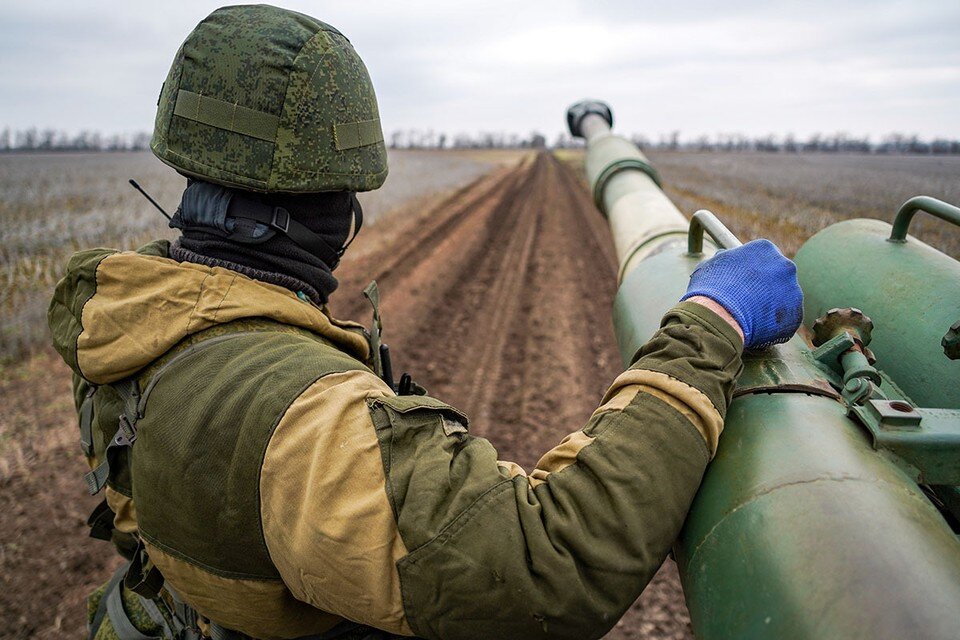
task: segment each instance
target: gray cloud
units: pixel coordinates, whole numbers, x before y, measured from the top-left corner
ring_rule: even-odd
[[[726,132],[796,134],[843,131],[876,136],[892,131],[960,137],[960,4],[952,1],[755,2],[694,0],[682,3],[607,1],[452,2],[435,0],[365,3],[338,0],[319,4],[304,0],[283,4],[335,24],[350,37],[370,69],[380,97],[385,128],[415,128],[454,131],[498,130],[560,132],[564,106],[588,94],[613,104],[621,130],[654,136],[680,129],[685,137]],[[111,132],[150,129],[157,92],[174,52],[189,30],[219,3],[177,0],[160,3],[36,1],[7,0],[0,13],[0,126],[47,126],[75,131],[86,127]]]

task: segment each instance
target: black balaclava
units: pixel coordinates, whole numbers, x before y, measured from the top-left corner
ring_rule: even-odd
[[[292,220],[299,222],[336,251],[345,245],[354,225],[354,207],[355,195],[351,192],[331,192],[308,194],[262,194],[228,188],[198,180],[191,180],[170,226],[181,230],[183,235],[171,245],[170,257],[179,261],[228,268],[258,280],[278,285],[303,294],[317,304],[325,304],[339,283],[332,273],[337,260],[324,259],[300,246],[284,233],[253,220],[237,217],[252,206],[267,205],[259,208],[268,211],[276,207],[284,208]]]

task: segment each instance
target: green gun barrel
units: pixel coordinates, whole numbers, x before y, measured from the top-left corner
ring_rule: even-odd
[[[960,540],[905,467],[877,451],[866,427],[851,418],[849,408],[839,392],[843,382],[814,357],[814,352],[799,335],[786,344],[744,356],[745,367],[727,415],[719,450],[709,468],[674,549],[695,634],[701,638],[849,639],[854,638],[957,638],[960,630]],[[655,171],[630,142],[611,134],[612,114],[604,103],[584,101],[568,109],[570,133],[587,139],[586,169],[598,208],[608,217],[619,257],[621,282],[614,308],[614,321],[621,354],[626,364],[658,327],[660,317],[681,297],[694,266],[711,252],[699,252],[701,239],[686,236],[687,223],[662,192]],[[731,239],[711,216],[698,214],[718,246],[730,246]],[[703,233],[702,224],[695,223],[690,232]]]

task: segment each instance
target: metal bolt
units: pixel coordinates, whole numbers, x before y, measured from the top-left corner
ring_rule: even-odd
[[[844,390],[849,393],[854,394],[858,392],[863,386],[865,381],[861,378],[853,378],[848,380],[845,384]]]
[[[857,308],[833,308],[815,321],[812,327],[814,336],[813,341],[815,347],[823,344],[843,331],[849,332],[856,341],[863,347],[870,343],[873,326],[872,320]]]
[[[960,359],[960,321],[956,321],[949,329],[944,336],[941,342],[945,355],[952,360]]]
[[[847,402],[852,405],[857,404],[861,404],[873,395],[875,387],[872,382],[864,378],[851,378],[845,382],[842,395]]]

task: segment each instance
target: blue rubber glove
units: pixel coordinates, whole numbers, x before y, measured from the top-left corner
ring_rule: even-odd
[[[701,263],[692,273],[687,291],[681,300],[699,295],[712,299],[726,309],[740,325],[744,335],[745,349],[756,349],[789,340],[801,325],[803,296],[797,280],[795,264],[781,254],[773,243],[765,239],[758,239],[733,249],[719,251],[711,258]]]

